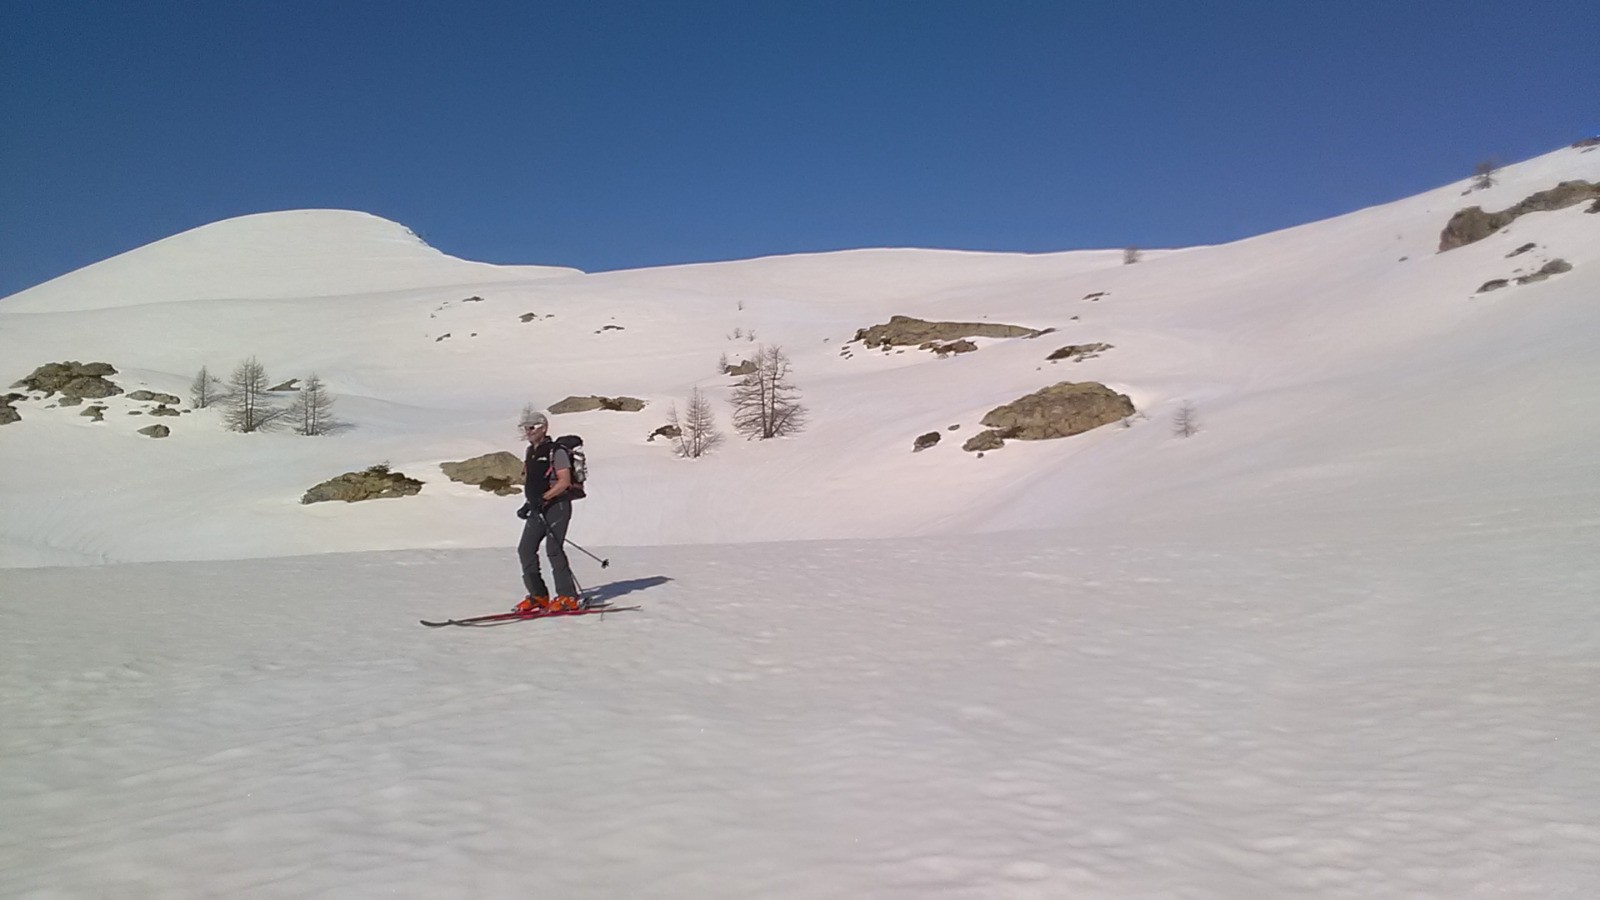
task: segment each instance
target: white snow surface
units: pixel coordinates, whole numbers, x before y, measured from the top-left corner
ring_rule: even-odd
[[[0,378],[64,359],[112,362],[120,385],[183,395],[201,364],[223,374],[251,354],[277,379],[320,374],[352,429],[327,438],[225,432],[215,409],[151,420],[146,403],[111,397],[104,423],[29,395],[0,440],[0,896],[893,897],[1595,896],[1600,890],[1600,469],[1599,216],[1580,207],[1526,216],[1482,242],[1437,254],[1439,229],[1463,205],[1499,209],[1566,179],[1600,180],[1600,153],[1568,148],[1503,170],[1497,186],[1463,196],[1464,181],[1384,206],[1227,245],[1150,253],[1131,266],[1115,250],[1030,255],[874,249],[601,274],[455,261],[380,218],[334,210],[264,214],[195,229],[0,301]],[[611,565],[572,555],[590,594],[639,609],[582,618],[432,630],[416,621],[504,610],[519,597],[517,503],[444,479],[439,462],[517,448],[516,414],[572,394],[642,397],[646,412],[557,415],[554,429],[585,434],[594,496],[579,503],[571,537]],[[786,348],[812,419],[803,433],[682,461],[646,437],[695,386],[725,397],[718,356],[736,361],[762,342]],[[1131,396],[1141,416],[1066,440],[1011,443],[980,458],[959,449],[989,408],[1059,380],[1101,381]],[[947,359],[845,343],[891,314],[1057,328]],[[384,461],[426,483],[419,496],[354,504],[298,502],[314,482]],[[1573,271],[1483,294],[1484,281],[1530,273],[1557,257]],[[1056,347],[1096,341],[1114,348],[1081,363],[1044,361]],[[1201,431],[1177,438],[1171,418],[1188,402]],[[931,430],[945,440],[913,455],[911,439]],[[161,441],[135,433],[155,420],[173,427]]]

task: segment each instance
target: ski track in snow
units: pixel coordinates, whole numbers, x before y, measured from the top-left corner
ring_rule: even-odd
[[[971,538],[627,549],[605,573],[589,567],[590,588],[643,610],[580,620],[429,630],[417,618],[492,611],[511,602],[512,551],[434,551],[2,572],[0,794],[0,893],[9,896],[405,896],[882,897],[1588,895],[1600,881],[1600,757],[1596,757],[1600,574],[1572,554],[1600,536],[1508,517],[1500,526],[1359,541],[1266,535],[1249,542],[1047,531]]]

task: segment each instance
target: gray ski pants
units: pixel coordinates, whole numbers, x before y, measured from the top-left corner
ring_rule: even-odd
[[[551,565],[557,596],[578,597],[576,584],[565,549],[565,538],[572,516],[572,500],[559,500],[546,507],[542,513],[536,512],[527,519],[518,549],[524,584],[530,596],[551,596],[541,572],[538,553],[540,543],[548,538],[546,549]]]

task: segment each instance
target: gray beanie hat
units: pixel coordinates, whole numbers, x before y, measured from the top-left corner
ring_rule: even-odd
[[[535,411],[529,411],[522,414],[519,424],[523,427],[540,426],[544,426],[548,427],[548,419],[545,414]]]

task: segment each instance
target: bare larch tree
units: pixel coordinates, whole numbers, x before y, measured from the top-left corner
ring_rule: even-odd
[[[270,428],[284,413],[283,408],[274,405],[268,394],[268,377],[264,368],[254,356],[236,366],[226,385],[226,409],[224,420],[229,429],[247,433]]]
[[[192,405],[199,410],[225,399],[221,380],[210,374],[207,367],[203,366],[195,378],[190,389]]]
[[[800,391],[792,384],[789,359],[780,346],[760,346],[755,356],[756,369],[732,387],[733,428],[748,439],[767,439],[798,432],[805,424],[806,410],[799,402]]]
[[[296,433],[307,436],[325,435],[333,432],[340,424],[332,415],[333,397],[317,374],[313,373],[291,402],[286,414]]]
[[[1496,176],[1500,168],[1499,162],[1493,158],[1489,158],[1478,163],[1474,169],[1471,189],[1487,189],[1494,186],[1496,182]]]
[[[1187,438],[1196,434],[1200,428],[1195,407],[1190,401],[1184,400],[1173,417],[1173,432],[1175,436]]]
[[[683,458],[700,458],[721,443],[723,435],[715,426],[714,414],[710,403],[701,390],[697,387],[692,390],[684,419],[680,421],[675,404],[671,410],[669,424],[678,427],[678,434],[674,439],[674,453]]]

